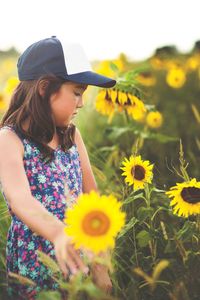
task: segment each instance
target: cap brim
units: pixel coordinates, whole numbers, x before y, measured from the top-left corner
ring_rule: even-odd
[[[91,71],[86,71],[80,73],[68,75],[65,76],[65,79],[70,81],[82,84],[91,85],[95,86],[108,88],[112,87],[116,84],[116,80],[110,78],[96,73]]]

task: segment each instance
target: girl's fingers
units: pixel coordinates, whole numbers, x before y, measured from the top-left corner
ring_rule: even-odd
[[[56,254],[56,258],[59,266],[65,278],[68,276],[69,272],[67,267],[65,263],[61,257],[62,256],[58,254],[58,251]]]
[[[58,262],[60,268],[65,276],[66,276],[69,274],[69,270],[73,275],[77,273],[78,270],[80,270],[86,274],[89,272],[89,269],[84,263],[80,257],[77,250],[75,250],[73,244],[70,244],[69,241],[66,245],[66,243],[61,244],[63,245],[59,247],[55,247],[55,250],[56,258]]]
[[[75,274],[78,271],[75,263],[73,260],[73,256],[72,258],[70,251],[69,253],[69,245],[66,250],[66,247],[62,247],[61,251],[62,259],[68,267],[69,268],[71,273]]]
[[[75,263],[71,257],[69,255],[69,258],[67,262],[68,268],[69,266],[70,271],[72,274],[76,274],[78,270],[78,269]]]
[[[70,248],[69,246],[69,252],[71,255],[78,268],[79,269],[83,272],[87,274],[89,271],[89,269],[84,263],[77,252],[72,245]]]

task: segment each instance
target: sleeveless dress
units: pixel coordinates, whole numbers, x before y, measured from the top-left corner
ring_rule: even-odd
[[[82,193],[82,173],[78,150],[75,144],[68,150],[64,152],[59,145],[54,151],[54,159],[50,162],[46,164],[42,161],[40,151],[36,144],[17,133],[15,127],[6,126],[2,127],[9,129],[15,132],[22,141],[24,148],[24,157],[23,159],[24,167],[29,183],[32,195],[43,204],[45,208],[59,219],[62,220],[64,219],[65,210],[75,202],[77,197]],[[43,290],[54,290],[58,289],[58,285],[51,277],[52,273],[47,267],[38,260],[37,250],[43,251],[55,260],[55,251],[52,243],[33,232],[15,215],[14,215],[2,190],[3,195],[7,203],[8,208],[11,215],[11,223],[7,237],[6,255],[7,267],[7,274],[13,272],[26,277],[35,282],[36,286],[25,285],[14,282],[8,278],[8,293],[12,299],[34,299],[39,291]]]

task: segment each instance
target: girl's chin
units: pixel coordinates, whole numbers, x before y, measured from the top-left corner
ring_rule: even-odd
[[[56,125],[58,127],[63,127],[67,126],[71,123],[73,122],[71,120],[67,120],[62,122],[57,122]]]

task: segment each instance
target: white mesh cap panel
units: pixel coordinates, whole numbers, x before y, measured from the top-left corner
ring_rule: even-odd
[[[81,45],[75,43],[71,44],[63,42],[61,42],[63,50],[66,68],[67,70],[67,74],[70,75],[87,71],[92,71],[90,63]]]

